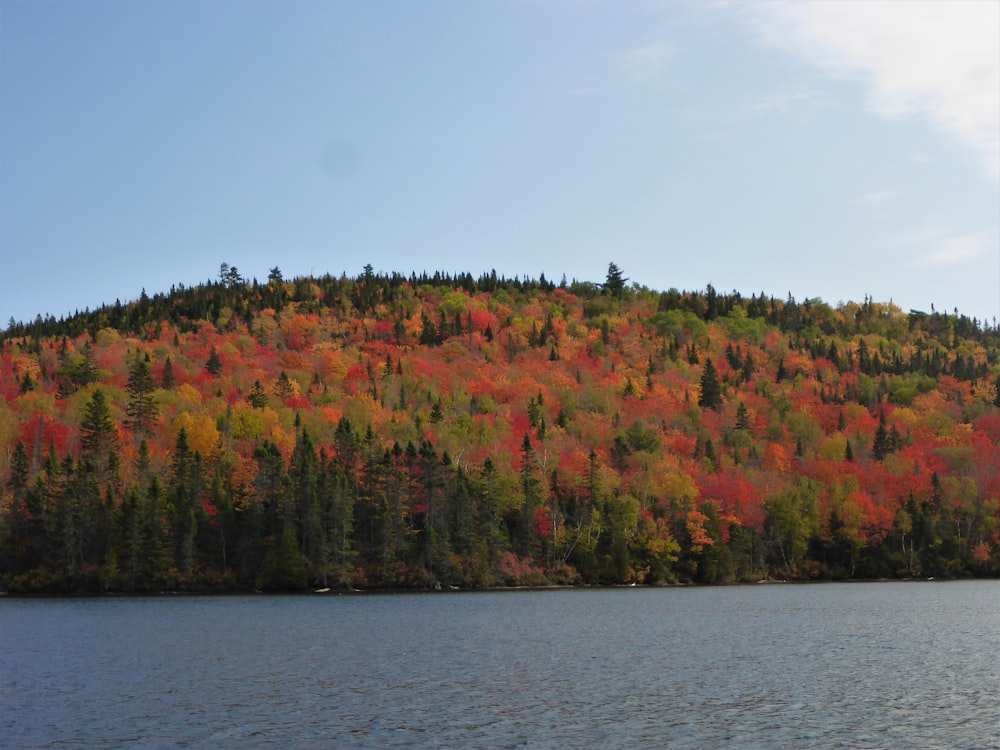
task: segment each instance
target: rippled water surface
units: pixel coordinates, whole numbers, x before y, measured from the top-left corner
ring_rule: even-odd
[[[0,600],[0,742],[4,747],[237,746],[309,747],[794,748],[1000,748],[1000,582],[925,582],[679,589],[568,590],[430,594],[124,598],[120,599]]]

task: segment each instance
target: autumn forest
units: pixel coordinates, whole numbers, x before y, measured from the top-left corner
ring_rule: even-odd
[[[217,279],[68,316],[10,323],[0,336],[0,589],[20,593],[363,589],[751,582],[781,580],[997,576],[1000,566],[1000,330],[958,313],[908,311],[872,300],[839,304],[715,291],[654,291],[632,281],[613,263],[600,283],[460,274],[361,274],[285,279],[277,267],[260,283],[224,263]]]

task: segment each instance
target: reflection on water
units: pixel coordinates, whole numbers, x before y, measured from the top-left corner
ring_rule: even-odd
[[[1000,748],[1000,659],[996,651],[1000,622],[1000,582],[809,585],[682,589],[569,590],[410,595],[32,600],[0,600],[0,731],[5,747],[171,746],[382,747],[949,748]]]

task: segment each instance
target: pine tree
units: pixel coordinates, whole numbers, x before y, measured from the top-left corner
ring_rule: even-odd
[[[125,425],[138,436],[151,435],[153,423],[156,418],[158,411],[153,399],[155,384],[150,373],[149,358],[148,354],[144,356],[137,356],[130,368],[130,373],[127,385],[127,390],[129,394],[129,403],[126,410],[127,417]]]
[[[877,462],[882,462],[891,449],[890,443],[889,434],[885,426],[885,418],[884,412],[880,414],[879,425],[874,435],[872,446],[872,456]]]
[[[213,346],[210,352],[210,354],[205,366],[206,371],[213,377],[218,377],[222,371],[222,364],[218,354],[214,346]]]
[[[776,373],[776,381],[779,382],[787,378],[787,373],[784,362],[784,359],[779,361],[778,367]]]
[[[166,390],[169,390],[174,388],[176,384],[176,378],[171,357],[168,355],[165,360],[161,380],[161,387]]]
[[[258,379],[257,379],[251,388],[247,398],[247,400],[253,408],[261,409],[268,405],[268,397],[266,391]]]
[[[606,281],[603,287],[604,294],[611,296],[617,299],[621,299],[624,293],[625,283],[629,280],[623,277],[623,271],[613,262],[609,264]]]
[[[102,390],[95,389],[90,401],[86,404],[81,425],[81,444],[83,457],[92,461],[98,476],[103,479],[116,467],[118,442],[117,430],[109,406]]]
[[[746,431],[750,429],[750,419],[748,410],[744,402],[741,401],[738,405],[735,422],[735,429]]]
[[[715,366],[710,358],[706,358],[700,382],[700,393],[698,403],[699,407],[706,408],[717,409],[721,406],[722,400],[722,393]]]

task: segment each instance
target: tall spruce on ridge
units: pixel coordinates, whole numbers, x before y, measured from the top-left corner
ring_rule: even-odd
[[[625,286],[628,279],[623,276],[623,271],[613,262],[609,264],[606,280],[603,286],[604,294],[619,299],[623,297]]]

